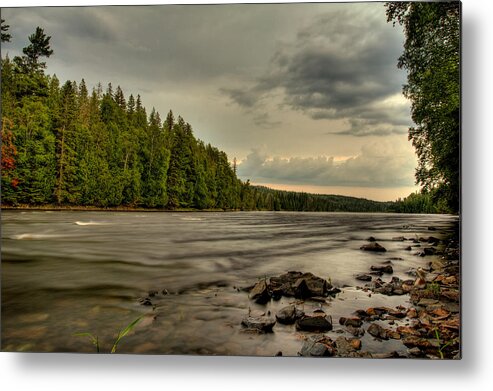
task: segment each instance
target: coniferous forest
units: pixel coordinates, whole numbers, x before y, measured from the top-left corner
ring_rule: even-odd
[[[231,164],[226,153],[194,137],[192,126],[185,119],[169,110],[164,118],[154,107],[149,111],[143,106],[141,95],[125,95],[121,87],[100,84],[90,90],[84,81],[60,81],[57,76],[47,74],[45,59],[55,54],[50,46],[50,37],[38,26],[20,56],[2,58],[1,96],[2,100],[2,134],[1,183],[2,206],[54,206],[150,208],[174,210],[190,209],[321,211],[347,211],[432,213],[438,211],[427,194],[412,194],[405,199],[394,202],[381,202],[342,196],[320,195],[274,190],[241,181],[236,174],[236,163]],[[10,42],[9,26],[2,20],[2,42]]]

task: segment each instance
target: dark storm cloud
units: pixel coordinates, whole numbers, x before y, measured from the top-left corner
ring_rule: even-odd
[[[284,94],[283,105],[302,111],[313,119],[346,119],[349,127],[338,134],[359,135],[386,135],[394,133],[405,133],[410,122],[409,109],[404,102],[396,105],[388,101],[392,96],[399,96],[404,82],[404,73],[397,70],[396,61],[402,50],[402,39],[400,34],[385,22],[383,6],[379,4],[368,4],[326,14],[298,33],[294,42],[283,46],[272,56],[270,72],[258,80],[256,84],[242,89],[225,91],[234,102],[241,106],[251,109],[267,94],[274,89],[281,89]]]

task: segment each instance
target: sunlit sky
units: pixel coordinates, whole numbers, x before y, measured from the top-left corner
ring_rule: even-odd
[[[407,74],[397,68],[397,60],[402,51],[403,36],[401,28],[386,22],[384,4],[378,3],[329,3],[196,5],[85,7],[4,8],[1,15],[11,27],[12,43],[2,44],[2,55],[16,56],[27,44],[27,37],[40,25],[50,37],[54,55],[47,60],[48,74],[56,74],[61,81],[84,79],[89,86],[111,82],[115,88],[119,84],[127,96],[140,94],[149,113],[154,106],[164,118],[169,109],[191,124],[197,137],[225,151],[231,160],[236,156],[239,175],[242,179],[276,188],[322,193],[348,195],[378,200],[390,200],[406,196],[417,189],[414,185],[415,154],[407,136],[407,129],[411,124],[409,104],[400,94]]]

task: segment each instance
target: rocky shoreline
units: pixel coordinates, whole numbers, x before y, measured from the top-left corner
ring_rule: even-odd
[[[403,259],[395,257],[388,259],[380,264],[371,266],[369,272],[356,274],[355,279],[368,283],[356,288],[370,295],[409,295],[409,306],[361,308],[339,319],[335,323],[324,304],[336,297],[341,290],[328,281],[309,273],[291,271],[276,277],[265,278],[244,289],[249,295],[250,300],[260,305],[286,297],[293,298],[294,303],[282,308],[275,313],[258,311],[249,314],[242,321],[243,332],[254,333],[275,333],[275,325],[295,325],[296,332],[301,332],[304,340],[298,355],[313,357],[407,358],[452,359],[461,359],[460,336],[460,257],[458,235],[442,240],[433,236],[408,239],[401,237],[391,238],[396,241],[411,242],[409,246],[403,247],[403,251],[417,250],[416,256],[432,258],[427,267],[409,271],[410,279],[404,280],[392,276],[392,264]],[[378,354],[366,348],[360,339],[367,332],[376,341],[386,341],[390,339],[400,341],[407,349],[405,354],[393,351]],[[386,252],[385,248],[379,244],[375,238],[371,237],[360,247],[361,251]],[[310,314],[303,311],[305,300],[320,304]],[[338,328],[334,331],[334,324],[338,324]],[[281,350],[276,356],[282,356]],[[336,337],[333,333],[342,334]]]

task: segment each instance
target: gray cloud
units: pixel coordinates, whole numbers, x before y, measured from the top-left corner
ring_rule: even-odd
[[[347,119],[348,128],[336,133],[355,136],[401,134],[406,133],[410,120],[408,105],[404,101],[397,105],[378,105],[395,95],[400,95],[401,87],[404,82],[404,74],[396,69],[396,61],[402,50],[402,37],[387,24],[383,15],[383,4],[366,4],[340,10],[319,17],[315,22],[298,32],[294,43],[282,45],[272,57],[270,71],[254,84],[241,89],[223,91],[238,105],[251,109],[259,105],[265,95],[276,89],[282,89],[284,96],[284,105],[301,111],[315,119]]]
[[[412,152],[406,148],[387,142],[374,142],[364,146],[358,155],[339,162],[335,161],[333,157],[324,156],[303,158],[297,157],[284,158],[278,157],[270,157],[265,153],[255,149],[238,166],[238,173],[243,179],[252,178],[259,182],[283,184],[298,184],[324,186],[343,186],[384,188],[402,186],[413,186],[413,178],[408,174],[414,167]]]

